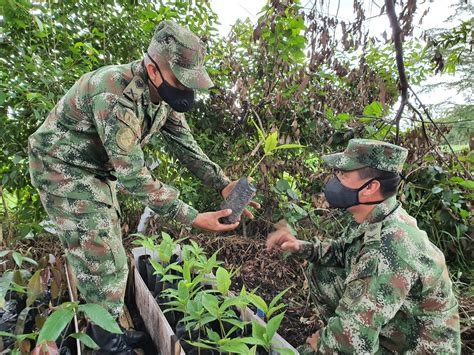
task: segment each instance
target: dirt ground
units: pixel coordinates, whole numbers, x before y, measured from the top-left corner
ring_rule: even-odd
[[[225,237],[220,237],[212,234],[187,235],[196,241],[206,250],[209,255],[219,250],[219,259],[230,269],[240,269],[234,278],[233,290],[238,291],[244,284],[248,290],[258,289],[258,293],[268,302],[281,291],[289,287],[291,288],[281,300],[288,305],[286,309],[286,316],[278,332],[295,347],[305,342],[305,338],[320,328],[321,324],[312,306],[307,283],[304,273],[305,264],[291,258],[285,259],[278,253],[269,253],[265,251],[263,236],[253,239],[236,235]],[[459,298],[462,327],[463,354],[474,354],[474,330],[472,323],[474,316],[474,296],[468,295]],[[19,242],[16,248],[28,252],[36,261],[50,254],[58,256],[62,255],[61,245],[56,237],[49,234],[41,235],[41,244],[34,240],[30,240]],[[126,236],[123,241],[128,252],[133,248],[131,242],[134,238],[130,236]],[[7,264],[3,266],[8,268],[14,265]]]

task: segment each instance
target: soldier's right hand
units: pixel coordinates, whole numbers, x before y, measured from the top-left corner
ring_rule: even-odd
[[[282,228],[277,225],[277,230],[273,232],[268,235],[266,243],[267,251],[271,251],[274,248],[278,248],[282,251],[291,252],[298,252],[301,247],[301,242],[294,236],[293,236],[288,228]]]
[[[220,218],[228,216],[232,213],[232,209],[225,209],[227,210],[222,210],[214,212],[199,213],[194,221],[193,226],[204,230],[215,232],[221,232],[234,230],[239,225],[239,221],[233,224],[223,224],[219,222]]]

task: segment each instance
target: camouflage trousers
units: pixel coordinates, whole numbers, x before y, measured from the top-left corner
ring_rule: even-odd
[[[310,290],[312,299],[315,307],[321,320],[326,324],[329,318],[333,316],[341,298],[344,292],[345,287],[344,283],[347,276],[346,271],[344,267],[326,266],[312,263],[308,268],[306,274],[310,284]],[[302,355],[312,355],[316,353],[309,345],[305,344],[298,347],[298,352]]]
[[[65,250],[67,260],[76,278],[77,287],[84,301],[101,305],[109,311],[114,317],[118,317],[122,312],[128,271],[127,258],[122,244],[121,229],[118,213],[114,208],[99,202],[71,199],[48,194],[40,191],[41,200],[47,213],[56,226],[59,238]]]

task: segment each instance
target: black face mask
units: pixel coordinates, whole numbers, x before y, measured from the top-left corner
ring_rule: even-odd
[[[371,205],[378,204],[385,200],[363,203],[359,202],[358,193],[370,184],[373,180],[381,180],[378,178],[373,178],[368,181],[358,188],[349,188],[343,185],[337,176],[333,176],[326,184],[324,190],[325,197],[329,204],[334,208],[338,208],[345,209],[361,204],[367,205]]]
[[[169,82],[165,80],[160,70],[158,65],[151,57],[147,52],[147,55],[153,63],[157,69],[162,79],[162,82],[158,87],[150,78],[149,81],[156,89],[161,98],[174,110],[178,112],[185,112],[189,111],[193,108],[194,100],[194,90],[182,90],[172,86]]]

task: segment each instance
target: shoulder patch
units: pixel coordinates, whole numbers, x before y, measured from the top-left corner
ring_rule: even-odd
[[[116,135],[116,140],[117,144],[120,148],[126,152],[129,152],[134,145],[136,140],[136,137],[134,133],[131,128],[127,127],[124,127],[120,128]]]
[[[141,137],[141,122],[135,115],[135,114],[128,110],[126,110],[124,114],[119,114],[117,115],[118,119],[124,123],[130,128],[131,128],[136,137],[140,139]]]
[[[130,83],[129,83],[125,89],[124,88],[123,94],[130,99],[135,102],[140,98],[145,89],[145,84],[142,79],[138,76],[134,76]]]
[[[341,300],[344,303],[349,307],[357,303],[366,292],[368,284],[368,279],[356,279],[347,284],[345,291]]]
[[[376,241],[380,241],[381,235],[382,226],[382,222],[378,222],[376,223],[370,224],[367,228],[363,238],[364,243],[372,242]]]
[[[169,113],[168,120],[171,121],[174,125],[182,127],[188,130],[190,130],[190,128],[188,124],[187,123],[184,113],[179,113],[175,111],[172,111]]]

